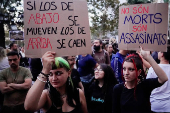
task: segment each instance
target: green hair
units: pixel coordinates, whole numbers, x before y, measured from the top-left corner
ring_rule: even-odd
[[[63,68],[67,70],[65,71],[69,71],[71,69],[69,64],[64,58],[60,57],[56,57],[55,60],[55,64],[52,65],[52,69],[54,69]],[[74,89],[74,86],[71,78],[69,75],[69,80],[73,89]]]
[[[70,66],[68,62],[64,59],[61,57],[56,57],[55,60],[55,64],[56,68],[62,68],[62,67],[66,69],[68,72],[70,70]]]

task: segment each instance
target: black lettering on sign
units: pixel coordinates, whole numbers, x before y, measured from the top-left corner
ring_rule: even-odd
[[[64,35],[69,35],[67,34],[71,35],[74,34],[74,29],[73,31],[72,27],[62,27],[61,33],[59,34]]]
[[[57,9],[57,5],[56,7],[54,0],[53,2],[44,2],[46,3],[41,2],[40,9],[39,11],[43,11],[56,10]]]
[[[70,48],[75,47],[84,47],[82,46],[86,47],[86,42],[84,38],[84,40],[82,39],[74,39],[76,40],[70,39],[68,43],[68,45]]]
[[[84,32],[84,28],[86,27],[78,27],[78,34],[87,34]]]
[[[68,4],[64,2],[61,2],[62,8],[62,10],[67,10],[68,8],[69,11],[73,11],[73,9],[70,9],[71,5],[70,4],[74,2],[68,2]]]
[[[67,18],[73,22],[73,24],[69,24],[69,26],[75,26],[73,25],[78,26],[80,25],[78,24],[76,24],[76,20],[77,22],[76,17],[77,17],[79,16],[74,16],[73,20],[72,18],[71,20],[72,16],[72,15]]]
[[[29,1],[28,0],[27,5],[31,7],[26,9],[28,10],[33,10],[33,6],[31,5],[31,1]],[[35,2],[35,1],[34,0],[34,2]]]
[[[61,41],[59,40],[56,41],[60,44],[60,47],[56,47],[59,49],[64,48],[67,48],[64,46],[65,42],[64,44],[65,39],[60,39],[63,41],[59,42]]]

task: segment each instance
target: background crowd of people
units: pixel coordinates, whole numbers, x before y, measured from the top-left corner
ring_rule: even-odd
[[[75,113],[153,113],[153,112],[157,113],[170,112],[169,104],[170,106],[170,84],[169,80],[170,74],[170,67],[169,63],[170,59],[170,47],[167,47],[167,52],[154,52],[144,51],[145,48],[140,47],[140,51],[118,50],[118,46],[116,43],[108,44],[103,44],[102,40],[97,39],[92,42],[92,49],[91,54],[86,54],[74,56],[55,57],[56,52],[48,51],[40,58],[26,58],[24,47],[18,47],[18,45],[14,43],[9,44],[9,49],[0,48],[0,112],[5,113],[23,113],[44,112],[51,113],[55,112],[60,113],[64,112]]]

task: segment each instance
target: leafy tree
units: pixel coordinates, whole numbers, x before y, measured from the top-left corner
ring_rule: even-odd
[[[89,12],[90,12],[92,21],[91,20],[92,25],[90,29],[91,29],[91,33],[97,37],[99,37],[101,34],[103,37],[109,32],[111,32],[118,28],[119,11],[119,0],[87,0],[88,4]]]
[[[2,20],[0,20],[0,35],[1,33],[0,42],[0,46],[5,47],[5,36],[4,29],[4,25],[7,25],[9,28],[10,24],[14,24],[14,21],[10,21],[13,20],[16,16],[16,12],[18,12],[16,8],[16,10],[10,10],[14,4],[17,8],[17,6],[21,5],[21,0],[0,0],[0,8],[1,6],[0,11],[0,15],[3,16],[4,19]],[[10,12],[11,11],[13,12]]]

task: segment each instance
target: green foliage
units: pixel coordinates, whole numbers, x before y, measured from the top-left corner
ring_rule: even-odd
[[[147,3],[151,3],[155,1],[153,0],[127,0],[127,3],[132,4],[138,4]]]
[[[119,0],[87,0],[88,4],[89,13],[93,16],[91,16],[92,22],[91,20],[92,25],[90,29],[91,29],[91,33],[96,36],[102,35],[105,36],[107,32],[111,32],[118,28],[119,11]]]

